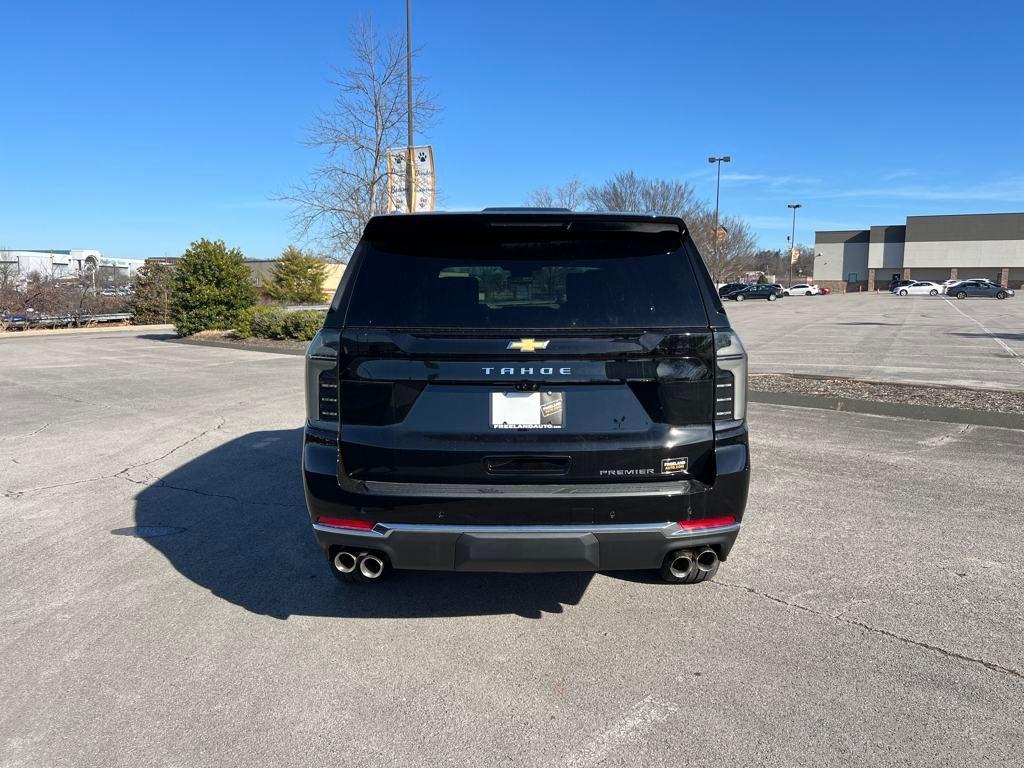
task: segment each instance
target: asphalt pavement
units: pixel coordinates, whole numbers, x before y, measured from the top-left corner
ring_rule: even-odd
[[[356,588],[336,583],[315,545],[303,505],[299,468],[303,361],[295,356],[168,343],[165,333],[120,331],[80,336],[1,339],[0,354],[0,766],[470,765],[565,766],[746,765],[789,766],[1020,765],[1024,730],[1024,530],[1023,431],[756,404],[749,409],[754,473],[744,530],[714,582],[690,587],[661,584],[645,573],[532,575],[398,573],[389,582]],[[755,360],[796,352],[806,299],[788,299],[777,306],[729,308],[739,326],[768,310],[792,331],[761,343],[755,322],[743,331]],[[940,300],[919,312],[957,329],[975,332]],[[910,335],[913,310],[893,299],[886,320]],[[831,322],[857,318],[848,297],[828,297]],[[964,337],[960,342],[988,360],[988,337]]]
[[[751,372],[761,373],[777,372],[844,377],[896,382],[941,384],[972,387],[1024,390],[1024,292],[1003,301],[990,298],[949,299],[942,297],[918,296],[901,297],[885,292],[822,296],[791,296],[775,302],[759,300],[725,302],[730,319],[750,350]]]

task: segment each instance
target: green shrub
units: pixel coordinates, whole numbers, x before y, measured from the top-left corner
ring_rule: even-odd
[[[275,339],[286,339],[285,324],[288,313],[280,307],[274,306],[258,306],[254,308],[251,323],[251,331],[250,335],[258,338]]]
[[[287,313],[284,319],[283,333],[288,338],[303,341],[310,341],[322,327],[326,313],[318,310],[301,310]]]
[[[169,319],[174,280],[174,266],[158,262],[147,262],[137,272],[134,279],[134,294],[131,302],[134,324],[167,323]]]
[[[203,239],[192,243],[179,261],[175,270],[171,301],[171,316],[179,335],[185,336],[209,329],[230,329],[236,326],[243,311],[255,303],[255,290],[250,271],[244,263],[241,251],[236,248],[228,249],[223,241],[210,241]]]

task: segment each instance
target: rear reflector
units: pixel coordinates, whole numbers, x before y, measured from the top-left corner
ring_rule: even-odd
[[[735,517],[730,516],[719,517],[685,521],[680,521],[678,524],[682,530],[698,530],[730,526],[736,523]]]
[[[317,524],[339,528],[344,528],[362,530],[371,530],[375,527],[375,522],[361,519],[353,519],[326,517],[317,517]]]

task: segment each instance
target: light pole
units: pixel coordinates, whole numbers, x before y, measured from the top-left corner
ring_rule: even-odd
[[[713,233],[714,241],[714,246],[715,258],[714,260],[716,272],[720,265],[719,254],[719,231],[719,212],[720,190],[721,166],[722,162],[728,163],[732,161],[730,156],[715,157],[713,156],[708,158],[709,164],[717,164],[716,199],[714,231]]]
[[[413,92],[411,46],[411,0],[406,0],[407,42],[407,101],[408,123],[408,142],[405,179],[406,183],[406,192],[407,212],[413,212],[413,187],[414,183],[413,172],[414,133],[413,120]]]
[[[796,249],[795,244],[795,232],[796,212],[798,208],[802,207],[802,204],[788,204],[787,207],[793,210],[791,237],[790,238],[790,244],[791,250],[789,255],[790,265],[789,287],[792,287],[793,281],[793,254]]]

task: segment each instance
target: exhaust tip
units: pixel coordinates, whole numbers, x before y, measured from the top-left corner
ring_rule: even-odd
[[[339,573],[348,574],[353,573],[357,566],[357,560],[354,554],[348,551],[344,550],[337,553],[333,560],[334,567]]]
[[[691,552],[685,551],[681,551],[669,556],[672,558],[669,563],[669,571],[673,577],[681,579],[688,577],[692,572],[695,566],[695,562]]]
[[[696,565],[698,569],[704,572],[708,572],[715,568],[718,562],[718,557],[716,551],[710,548],[706,548],[697,555],[696,561]]]
[[[384,561],[378,556],[371,554],[367,554],[359,559],[358,564],[360,574],[365,578],[369,580],[376,579],[383,575],[385,567]]]

